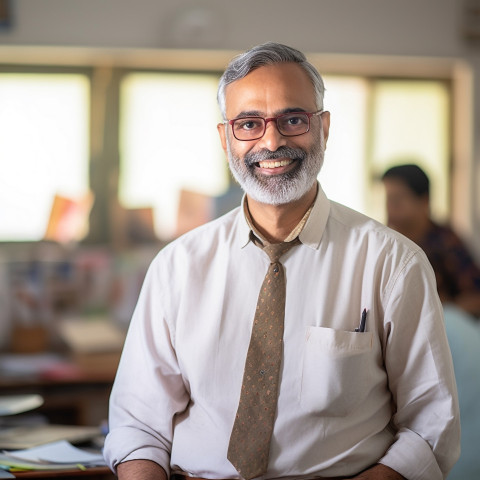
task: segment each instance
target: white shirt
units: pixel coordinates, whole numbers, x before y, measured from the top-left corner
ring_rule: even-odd
[[[300,235],[301,243],[281,258],[286,271],[285,342],[277,411],[267,474],[263,478],[312,478],[316,476],[350,476],[379,461],[411,480],[434,480],[444,478],[459,456],[459,413],[454,374],[433,273],[425,254],[414,243],[375,221],[327,199],[320,189],[313,209]],[[128,334],[110,401],[110,432],[106,440],[105,457],[112,469],[123,460],[152,459],[169,472],[208,478],[241,478],[227,459],[227,449],[240,395],[244,366],[257,299],[269,262],[267,255],[250,240],[250,231],[241,207],[185,235],[162,249],[149,269]],[[368,310],[365,333],[356,333],[364,307]]]

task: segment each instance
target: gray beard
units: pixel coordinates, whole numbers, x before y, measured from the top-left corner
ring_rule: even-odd
[[[229,167],[233,176],[247,195],[257,202],[272,205],[280,205],[290,203],[300,199],[310,190],[315,182],[323,164],[324,154],[324,144],[323,131],[309,152],[299,148],[280,147],[274,152],[265,149],[260,151],[247,153],[243,159],[236,156],[231,149],[230,139],[227,137],[227,149],[229,160]],[[296,162],[295,168],[288,173],[268,176],[255,173],[255,162],[277,158],[290,158]]]

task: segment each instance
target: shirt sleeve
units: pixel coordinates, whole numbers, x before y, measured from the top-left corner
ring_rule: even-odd
[[[410,480],[435,480],[445,478],[459,457],[460,449],[460,429],[458,401],[452,361],[444,326],[442,307],[437,294],[433,271],[425,255],[419,251],[408,260],[397,276],[392,279],[385,293],[384,335],[383,344],[385,363],[394,404],[393,426],[397,432],[394,443],[379,462],[391,467]]]
[[[174,336],[164,314],[164,308],[166,296],[159,273],[160,267],[154,262],[148,272],[131,322],[110,399],[109,416],[109,433],[106,439],[104,454],[107,463],[114,472],[118,464],[125,461],[140,459],[152,460],[161,466],[169,474],[170,456],[173,433],[173,421],[175,414],[184,410],[188,404],[189,396],[178,365],[174,349]]]

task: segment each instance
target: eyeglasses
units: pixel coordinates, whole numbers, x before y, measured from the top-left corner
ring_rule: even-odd
[[[232,132],[235,138],[240,141],[247,141],[260,139],[264,136],[268,122],[275,121],[278,132],[283,136],[288,137],[299,136],[307,133],[310,129],[310,120],[312,116],[320,115],[325,111],[321,110],[319,111],[310,113],[306,112],[295,112],[283,114],[274,117],[266,118],[255,116],[249,116],[236,118],[228,121],[232,128]]]

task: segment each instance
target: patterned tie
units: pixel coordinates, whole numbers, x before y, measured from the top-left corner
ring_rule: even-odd
[[[227,457],[244,479],[249,480],[264,474],[267,470],[270,444],[277,404],[279,375],[282,357],[285,303],[285,278],[284,269],[278,259],[300,241],[298,237],[292,241],[268,245],[262,248],[268,255],[271,262],[259,294],[249,348],[247,354],[239,404],[230,439]]]

